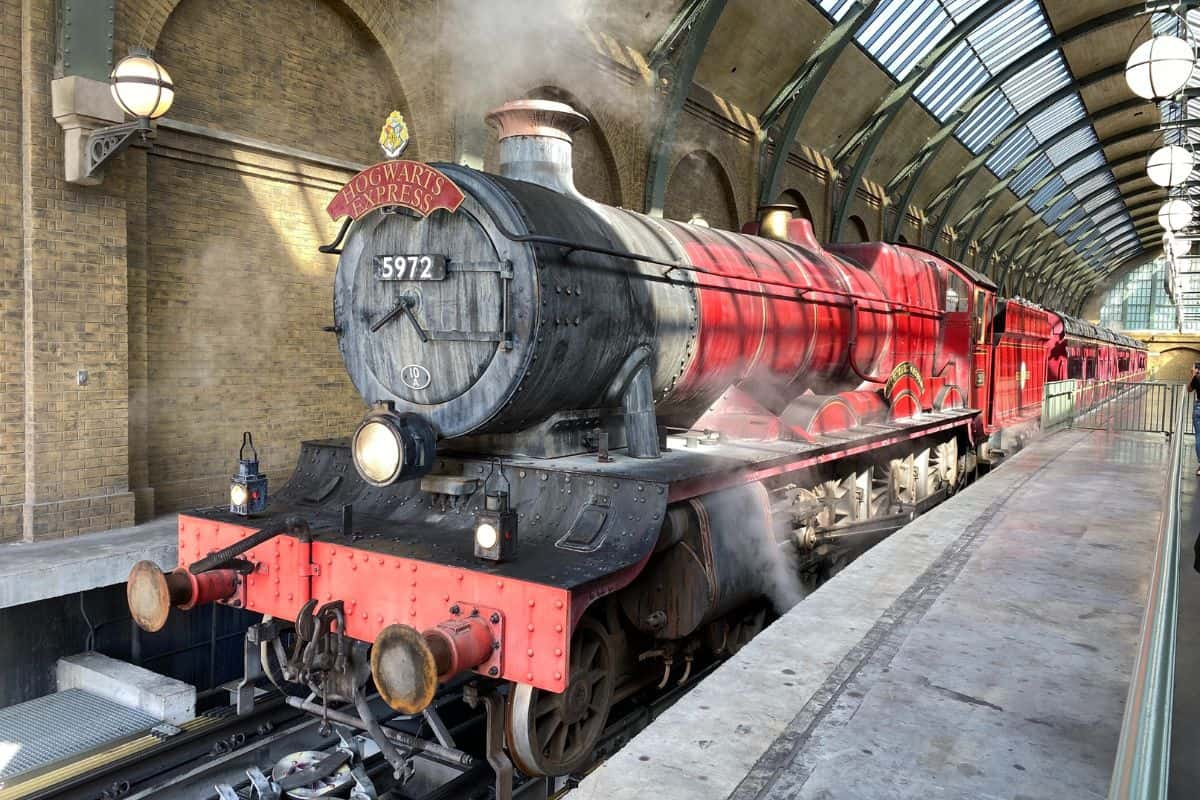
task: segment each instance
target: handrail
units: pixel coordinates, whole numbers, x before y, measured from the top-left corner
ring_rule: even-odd
[[[1177,392],[1177,417],[1168,472],[1168,488],[1163,502],[1151,583],[1123,719],[1119,743],[1108,795],[1111,800],[1166,799],[1168,786],[1177,620],[1180,522],[1180,491],[1187,394]]]

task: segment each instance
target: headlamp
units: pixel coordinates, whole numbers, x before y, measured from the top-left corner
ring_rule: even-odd
[[[424,418],[414,414],[396,414],[390,404],[382,404],[372,409],[360,424],[352,439],[352,453],[356,469],[365,482],[375,486],[387,486],[400,481],[421,477],[432,469],[436,455],[436,434],[431,425]]]
[[[259,472],[258,454],[253,444],[251,433],[247,431],[243,433],[242,445],[239,451],[239,465],[237,474],[231,480],[229,499],[229,509],[231,513],[246,516],[264,511],[268,501],[268,478]],[[250,452],[248,457],[246,452],[248,448]]]

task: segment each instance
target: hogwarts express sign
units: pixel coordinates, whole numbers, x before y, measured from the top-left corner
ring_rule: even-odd
[[[333,220],[346,216],[356,220],[373,210],[386,206],[406,207],[424,217],[438,208],[454,213],[464,199],[464,194],[448,177],[436,169],[420,162],[404,160],[390,160],[367,168],[350,179],[327,206],[327,212]]]

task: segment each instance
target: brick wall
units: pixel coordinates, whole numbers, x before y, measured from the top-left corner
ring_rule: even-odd
[[[120,177],[101,187],[79,187],[63,181],[63,137],[50,112],[55,31],[54,0],[24,0],[21,11],[20,153],[22,169],[21,240],[23,293],[22,372],[24,491],[21,531],[26,538],[73,534],[127,524],[133,520],[133,501],[128,486],[127,427],[127,363],[125,189]],[[86,385],[77,384],[78,372],[87,371]]]
[[[217,503],[226,495],[243,429],[254,432],[263,466],[277,486],[291,473],[301,440],[349,434],[364,408],[346,375],[333,336],[319,330],[331,320],[333,275],[337,259],[316,250],[337,233],[323,209],[349,171],[296,162],[267,148],[239,147],[166,132],[146,161],[145,265],[130,260],[130,285],[144,294],[139,313],[131,313],[132,426],[135,431],[135,488],[156,513]],[[383,117],[392,107],[407,112],[384,55],[364,30],[320,0],[280,4],[188,0],[169,19],[155,52],[182,88],[172,119],[340,159],[369,163],[378,159],[376,140]],[[230,94],[230,71],[247,78],[250,92]],[[313,30],[322,31],[323,48],[309,47]],[[244,28],[250,15],[257,19],[252,36]],[[330,53],[336,53],[336,72],[330,69]]]
[[[23,362],[24,358],[23,303],[21,135],[20,113],[21,101],[21,32],[22,12],[20,0],[0,0],[0,541],[18,538],[22,531],[22,506],[24,499],[24,403]]]

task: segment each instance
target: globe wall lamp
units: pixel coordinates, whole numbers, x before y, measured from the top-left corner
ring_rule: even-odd
[[[126,115],[134,117],[132,121],[92,131],[87,140],[85,175],[91,178],[110,160],[137,140],[144,142],[153,137],[153,121],[164,115],[171,107],[174,97],[174,86],[167,71],[154,60],[150,51],[143,48],[133,48],[129,55],[116,64],[110,76],[110,89],[112,97]]]
[[[107,81],[78,74],[65,75],[51,81],[52,114],[64,133],[63,159],[64,177],[67,182],[83,185],[95,185],[102,182],[104,167],[116,155],[131,145],[146,142],[154,137],[156,130],[154,121],[167,112],[174,98],[175,90],[169,75],[154,59],[148,49],[133,49],[127,58],[121,60],[107,73]]]
[[[1171,36],[1156,36],[1138,46],[1129,56],[1125,69],[1125,77],[1130,89],[1139,97],[1151,100],[1163,99],[1174,95],[1186,86],[1193,72],[1195,57],[1191,44],[1182,38]]]

